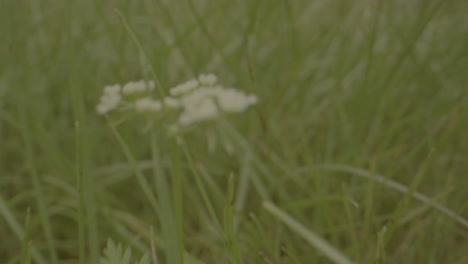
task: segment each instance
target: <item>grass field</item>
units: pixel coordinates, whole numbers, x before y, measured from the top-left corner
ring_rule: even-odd
[[[261,263],[387,263],[468,264],[468,26],[466,18],[467,2],[462,0],[330,1],[310,0],[216,0],[66,1],[0,0],[0,264],[38,264]],[[242,113],[197,124],[175,138],[166,132],[165,120],[131,115],[99,115],[95,110],[105,85],[148,79],[157,80],[156,96],[167,92],[171,87],[204,73],[215,73],[222,84],[258,96],[258,103]],[[127,247],[132,250],[132,260],[122,254]]]

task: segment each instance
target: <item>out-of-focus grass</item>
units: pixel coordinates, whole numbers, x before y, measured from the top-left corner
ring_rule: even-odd
[[[160,223],[137,182],[135,173],[105,120],[96,114],[94,108],[104,85],[142,79],[149,69],[141,67],[139,52],[114,9],[121,12],[141,44],[164,89],[204,72],[215,72],[224,83],[257,94],[261,101],[255,109],[230,120],[229,128],[200,129],[186,138],[216,214],[220,218],[231,213],[225,209],[229,173],[235,176],[234,205],[237,242],[244,263],[327,263],[323,253],[304,242],[302,237],[261,206],[266,199],[357,263],[466,263],[467,225],[423,202],[401,194],[380,181],[329,168],[345,165],[387,177],[423,194],[463,218],[468,218],[467,154],[468,28],[464,11],[468,7],[465,1],[267,1],[193,1],[4,1],[0,2],[0,203],[0,257],[1,263],[18,263],[24,255],[24,220],[31,207],[28,231],[32,261],[52,264],[55,253],[60,263],[77,263],[80,255],[78,221],[85,225],[84,252],[90,262],[95,261],[109,237],[133,247],[135,252],[142,253],[150,250],[150,236],[155,238],[158,253],[162,248]],[[183,180],[185,251],[188,257],[208,263],[223,263],[236,258],[219,236],[197,187],[187,159],[179,154],[179,166]],[[151,173],[149,140],[137,123],[129,122],[117,127],[145,176]],[[171,155],[161,156],[164,169],[170,171]],[[217,134],[217,148],[212,152],[206,142]],[[175,146],[165,141],[160,144],[161,150],[169,150]],[[156,190],[153,177],[147,177],[152,189]],[[233,154],[225,150],[224,145],[232,146]],[[77,121],[80,125],[79,133],[74,129]],[[151,225],[155,227],[154,235],[149,232]]]

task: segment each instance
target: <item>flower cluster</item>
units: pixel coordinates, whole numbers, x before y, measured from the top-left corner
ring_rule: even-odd
[[[122,93],[128,95],[141,93],[145,93],[148,90],[154,90],[155,86],[155,81],[149,81],[146,83],[145,81],[141,80],[142,81],[130,82],[126,84],[122,87]]]
[[[125,105],[129,106],[124,109],[131,109],[138,113],[162,113],[172,111],[179,113],[176,124],[183,127],[199,122],[209,120],[217,117],[225,113],[237,113],[245,111],[248,107],[257,103],[257,97],[252,94],[247,94],[234,88],[226,88],[218,84],[218,79],[216,75],[212,74],[202,74],[196,79],[189,80],[170,89],[169,92],[170,95],[160,100],[153,99],[148,92],[154,89],[155,85],[154,81],[145,82],[145,81],[132,82],[128,83],[123,86],[118,85],[106,86],[100,102],[97,108],[98,113],[104,114]]]
[[[104,92],[100,99],[100,103],[97,105],[96,109],[98,113],[103,114],[104,114],[116,108],[120,102],[121,100],[121,94],[120,96],[121,87],[118,83],[114,85],[109,85],[104,87]]]
[[[147,95],[149,91],[154,90],[155,86],[155,81],[150,81],[146,82],[142,80],[140,81],[130,82],[122,86],[119,84],[109,85],[104,87],[103,94],[100,99],[100,103],[97,105],[96,109],[99,114],[105,114],[117,108],[122,105],[127,103],[131,99],[138,99],[134,109],[138,112],[146,111],[155,107],[149,105],[147,101],[140,102],[140,97]]]

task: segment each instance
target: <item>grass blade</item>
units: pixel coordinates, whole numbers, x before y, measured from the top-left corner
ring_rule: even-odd
[[[290,228],[303,238],[310,244],[326,256],[332,261],[337,264],[352,264],[353,262],[346,256],[336,249],[326,241],[322,238],[310,230],[305,227],[290,216],[272,203],[270,202],[264,202],[263,207]]]
[[[386,186],[403,193],[407,193],[409,190],[409,188],[402,184],[393,180],[389,179],[382,175],[377,175],[363,169],[357,168],[351,166],[339,164],[325,164],[316,167],[316,169],[321,169],[338,171],[350,173],[364,178],[373,179],[377,182],[386,185]],[[434,201],[429,197],[419,192],[416,191],[412,193],[412,197],[418,200],[427,204],[441,212],[460,223],[460,224],[468,228],[468,220],[457,214],[453,211],[443,205],[439,203]]]
[[[25,222],[25,229],[22,247],[21,254],[21,264],[29,264],[30,262],[30,250],[31,246],[30,235],[30,208],[28,208],[26,217]]]
[[[25,157],[27,165],[32,181],[34,188],[38,210],[39,215],[46,241],[47,246],[49,251],[50,259],[51,263],[56,264],[58,263],[57,247],[56,247],[52,230],[50,218],[44,194],[44,190],[36,167],[35,154],[33,148],[32,136],[31,132],[32,132],[28,124],[30,121],[24,107],[18,106],[20,114],[21,122],[21,129],[25,147]]]
[[[20,240],[24,239],[25,235],[25,233],[21,226],[16,219],[14,215],[10,210],[5,202],[1,196],[0,198],[0,217],[1,215],[5,219],[7,224],[13,232],[17,238],[19,240]],[[43,257],[38,250],[33,244],[31,247],[31,251],[32,257],[36,263],[41,264],[46,264],[46,262]]]

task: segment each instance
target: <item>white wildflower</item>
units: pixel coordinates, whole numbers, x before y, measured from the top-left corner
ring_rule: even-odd
[[[194,123],[211,119],[218,116],[219,112],[217,108],[216,104],[213,99],[206,98],[198,103],[193,105],[185,105],[186,109],[182,112],[179,118],[179,124],[183,126],[187,126]]]
[[[179,100],[175,98],[171,97],[165,97],[163,101],[164,102],[164,106],[168,108],[175,109],[179,108],[181,104]]]
[[[184,110],[181,114],[179,121],[180,125],[186,126],[199,121],[203,121],[214,118],[222,112],[243,112],[251,105],[257,103],[257,97],[254,95],[248,95],[241,91],[231,88],[225,88],[221,86],[212,86],[210,87],[201,87],[189,93],[183,95],[180,100],[181,105]]]
[[[108,85],[104,87],[104,94],[109,95],[115,94],[119,94],[121,89],[121,88],[120,84],[117,84],[113,85]]]
[[[176,86],[170,89],[170,91],[169,91],[172,96],[179,96],[187,93],[195,89],[199,86],[199,82],[197,80],[193,79],[186,82]]]
[[[212,74],[201,74],[198,78],[199,83],[202,85],[208,86],[212,86],[216,84],[217,80],[218,79],[216,75]]]
[[[102,115],[118,107],[123,100],[122,105],[131,105],[134,110],[138,113],[153,113],[162,111],[164,109],[181,109],[180,114],[177,120],[173,125],[179,129],[197,122],[213,119],[219,116],[223,113],[237,113],[245,111],[252,105],[256,104],[258,100],[255,94],[246,94],[245,92],[232,88],[226,88],[217,84],[218,79],[216,75],[212,74],[201,74],[198,78],[189,80],[170,89],[170,96],[157,100],[145,95],[146,92],[155,88],[156,84],[154,81],[141,81],[129,82],[122,87],[118,84],[105,86],[104,91],[96,110]]]
[[[134,94],[136,93],[140,93],[144,92],[148,90],[153,90],[155,86],[155,82],[154,81],[150,81],[147,83],[143,80],[140,81],[130,82],[124,85],[122,89],[122,93],[126,95]]]
[[[181,97],[181,101],[184,108],[191,108],[195,107],[203,101],[208,98],[212,97],[216,94],[216,90],[220,89],[220,87],[202,87],[200,88],[195,90],[190,93],[186,94],[185,95]]]
[[[255,95],[247,95],[241,91],[231,88],[226,88],[221,90],[216,93],[216,97],[218,104],[222,111],[229,112],[242,112],[246,110],[250,105],[255,104],[257,100]]]
[[[136,101],[135,104],[135,111],[138,112],[157,112],[161,110],[162,110],[163,106],[161,102],[148,97],[144,97],[146,98],[141,98]]]
[[[100,97],[100,102],[96,108],[97,112],[100,114],[104,114],[116,108],[118,105],[121,99],[121,95],[117,93],[106,93]]]

